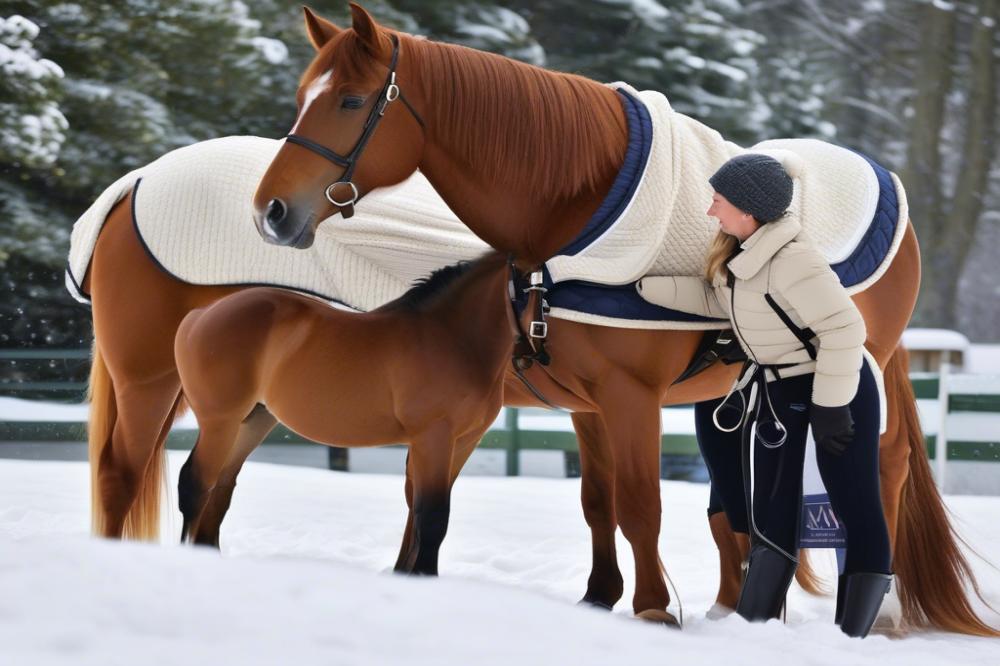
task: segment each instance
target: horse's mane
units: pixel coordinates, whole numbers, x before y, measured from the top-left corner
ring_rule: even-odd
[[[474,260],[464,260],[435,270],[428,275],[417,279],[409,290],[387,305],[395,308],[416,309],[440,295],[457,282],[462,276],[466,275],[476,268],[489,267],[499,263],[500,253],[491,251]]]
[[[580,76],[550,71],[497,55],[459,46],[406,37],[404,50],[418,61],[422,85],[433,108],[424,113],[433,133],[489,179],[510,186],[512,196],[571,197],[586,189],[592,189],[622,165],[627,142],[627,129],[618,95],[609,88]]]
[[[622,165],[627,142],[627,128],[618,95],[608,87],[580,76],[550,71],[494,54],[401,34],[402,58],[412,58],[430,109],[417,109],[428,123],[428,130],[457,153],[458,157],[492,182],[509,186],[512,196],[553,199],[566,198],[596,187]],[[348,30],[318,56],[303,75],[303,82],[336,65],[339,80],[375,87],[380,84],[384,75],[371,68],[371,57],[353,30]],[[412,81],[400,80],[404,92],[416,84]],[[388,33],[381,32],[387,51],[390,47]]]

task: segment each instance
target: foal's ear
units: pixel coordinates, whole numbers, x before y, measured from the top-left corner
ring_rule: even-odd
[[[352,27],[370,53],[377,58],[388,55],[388,43],[380,27],[366,10],[359,5],[352,2],[350,5],[353,21]]]
[[[318,16],[308,6],[303,6],[306,30],[310,40],[316,50],[319,50],[334,37],[341,32],[341,29],[329,21]]]

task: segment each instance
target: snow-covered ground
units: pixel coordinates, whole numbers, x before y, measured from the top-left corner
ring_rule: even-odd
[[[663,482],[664,521],[661,551],[684,604],[685,628],[679,632],[629,619],[628,595],[612,615],[573,605],[583,591],[589,569],[589,533],[580,514],[578,480],[470,477],[460,479],[455,488],[451,526],[442,553],[440,579],[414,579],[390,575],[405,515],[400,477],[342,473],[250,463],[245,470],[223,533],[223,553],[174,545],[154,546],[105,542],[87,537],[88,472],[84,463],[0,461],[0,664],[393,664],[559,664],[563,663],[738,664],[1000,664],[1000,641],[935,634],[912,635],[900,641],[877,635],[863,641],[847,639],[832,624],[833,600],[792,592],[788,624],[749,625],[735,616],[717,622],[705,619],[717,586],[717,557],[704,519],[707,485]],[[969,542],[993,560],[1000,560],[1000,498],[949,497],[948,502]],[[974,559],[985,596],[1000,606],[1000,573]],[[628,591],[632,587],[631,553],[622,540],[619,554]],[[172,453],[171,468],[175,475],[183,458]],[[832,556],[821,562],[832,571]]]

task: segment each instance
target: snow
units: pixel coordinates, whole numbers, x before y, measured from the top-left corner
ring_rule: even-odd
[[[902,343],[907,349],[916,350],[947,350],[966,351],[969,347],[969,341],[967,337],[957,331],[946,329],[916,328],[908,328],[903,332]]]
[[[735,615],[715,622],[704,618],[716,592],[716,554],[704,519],[707,485],[663,482],[664,519],[660,550],[685,603],[686,628],[681,632],[644,624],[627,617],[633,576],[627,544],[619,538],[619,557],[626,580],[626,598],[612,615],[576,606],[589,570],[589,532],[579,512],[579,481],[512,478],[461,478],[455,486],[450,531],[442,550],[440,579],[402,578],[385,573],[394,561],[405,515],[400,477],[349,474],[247,463],[223,535],[223,554],[189,547],[122,544],[87,537],[88,472],[85,464],[0,461],[0,642],[0,662],[15,664],[271,664],[280,663],[391,664],[716,663],[763,664],[989,664],[1000,661],[1000,642],[931,632],[893,641],[878,635],[862,641],[845,638],[832,624],[833,600],[792,591],[788,624],[749,625]],[[948,503],[973,546],[995,559],[1000,548],[999,498],[948,497]],[[1000,602],[1000,574],[973,559],[987,599]],[[171,455],[172,484],[184,456]],[[832,556],[819,562],[832,570]]]
[[[286,63],[289,53],[285,44],[279,40],[260,36],[256,36],[251,39],[251,43],[262,55],[268,63],[276,65]]]
[[[34,422],[85,423],[88,419],[88,404],[73,404],[53,403],[8,397],[0,397],[0,422]],[[182,428],[197,428],[197,423],[190,411],[176,423],[175,427]]]
[[[25,77],[34,81],[51,77],[62,78],[65,72],[52,60],[38,59],[30,43],[38,36],[39,27],[31,21],[19,15],[14,15],[5,19],[0,16],[0,38],[11,43],[16,48],[12,48],[0,42],[0,68],[7,77]]]
[[[996,375],[1000,375],[1000,344],[973,344],[965,353],[964,363],[966,371],[977,373],[987,373]]]
[[[510,42],[511,40],[509,35],[499,28],[475,23],[460,23],[455,29],[458,34],[490,40],[494,40],[501,43]]]

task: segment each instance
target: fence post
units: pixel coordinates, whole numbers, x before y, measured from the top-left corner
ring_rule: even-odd
[[[519,459],[520,443],[519,424],[518,420],[519,416],[517,408],[508,407],[506,410],[506,427],[509,434],[509,440],[506,459],[507,467],[507,476],[519,476]]]
[[[939,414],[938,428],[935,440],[935,457],[936,481],[939,492],[944,495],[948,443],[947,439],[946,426],[949,409],[949,396],[950,352],[944,352],[939,369],[939,390],[938,394]]]

